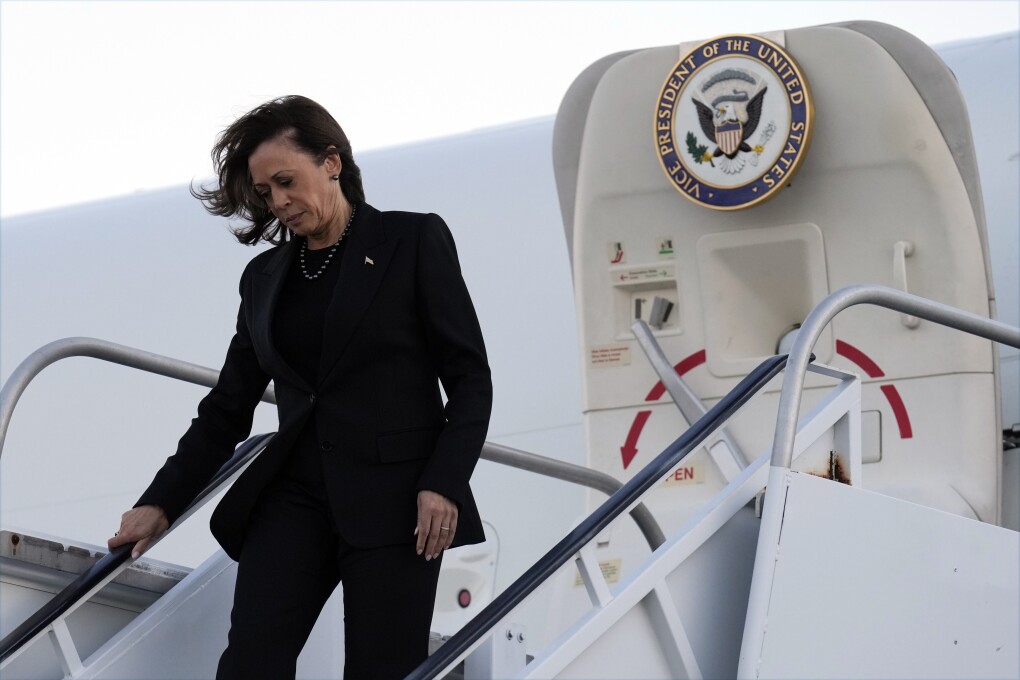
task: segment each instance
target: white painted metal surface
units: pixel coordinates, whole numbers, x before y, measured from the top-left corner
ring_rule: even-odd
[[[464,680],[488,680],[494,678],[509,678],[518,676],[527,663],[526,643],[527,639],[526,629],[520,624],[504,623],[477,649],[464,660]]]
[[[807,475],[775,468],[769,486],[763,523],[781,524],[780,540],[771,545],[759,545],[759,555],[767,556],[775,568],[756,568],[749,605],[759,613],[747,621],[739,678],[1016,678],[1020,673],[1020,581],[1020,536],[1015,532],[853,487],[836,484]]]

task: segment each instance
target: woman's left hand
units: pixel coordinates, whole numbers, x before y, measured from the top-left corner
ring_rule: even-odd
[[[417,539],[416,551],[420,556],[424,552],[426,560],[439,557],[442,551],[449,548],[452,543],[457,527],[458,509],[454,503],[440,494],[429,490],[423,490],[418,493],[417,500],[417,525],[415,532]]]

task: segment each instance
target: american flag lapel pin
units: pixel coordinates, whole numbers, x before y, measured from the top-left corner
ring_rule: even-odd
[[[373,260],[369,257],[366,256],[364,262],[365,264],[369,265],[373,265],[375,264]]]

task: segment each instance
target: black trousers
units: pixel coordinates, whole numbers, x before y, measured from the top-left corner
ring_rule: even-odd
[[[266,490],[253,517],[239,561],[228,645],[219,662],[217,680],[277,680],[295,677],[296,661],[325,603],[341,580],[344,588],[345,659],[344,678],[348,680],[402,678],[427,658],[429,634],[441,559],[427,561],[416,553],[413,543],[360,550],[345,543],[336,530],[329,511],[320,498],[302,491],[300,486],[284,483]],[[408,527],[409,538],[415,527]]]

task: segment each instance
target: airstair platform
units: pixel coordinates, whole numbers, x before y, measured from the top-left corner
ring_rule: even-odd
[[[767,492],[762,535],[778,535],[777,540],[759,543],[757,564],[750,595],[738,677],[763,678],[965,678],[1017,678],[1020,674],[1020,534],[1014,531],[802,473],[781,470]]]

